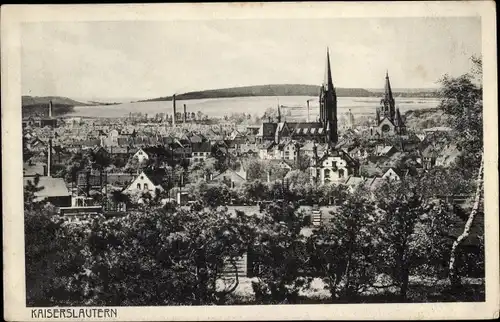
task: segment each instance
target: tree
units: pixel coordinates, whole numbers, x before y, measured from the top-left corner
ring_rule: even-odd
[[[223,304],[238,285],[239,281],[238,275],[227,285],[219,286],[220,278],[225,266],[242,256],[254,239],[254,218],[241,213],[232,214],[222,210],[201,211],[181,210],[168,214],[159,208],[147,213],[132,213],[128,216],[109,220],[96,220],[80,227],[84,235],[83,242],[84,248],[82,252],[85,260],[79,273],[74,275],[67,285],[68,290],[80,293],[79,302],[91,305],[194,305]]]
[[[219,206],[227,204],[230,200],[231,196],[229,189],[225,184],[217,183],[219,184],[213,184],[208,186],[206,190],[202,196],[201,195],[202,199],[206,205],[212,208],[216,208]]]
[[[460,195],[468,195],[474,192],[474,183],[468,178],[466,173],[459,167],[453,166],[449,168],[434,167],[418,176],[419,191],[427,198]]]
[[[462,158],[464,165],[470,168],[479,169],[481,156],[483,149],[483,113],[482,90],[481,75],[482,77],[482,58],[472,57],[475,68],[472,74],[466,74],[455,78],[445,75],[441,80],[441,90],[440,88],[441,101],[439,106],[449,117],[450,124],[454,131],[454,136],[463,151]]]
[[[482,179],[484,163],[483,146],[483,112],[482,89],[482,60],[479,56],[470,58],[474,64],[474,69],[472,73],[453,78],[446,75],[441,79],[441,94],[442,98],[440,106],[446,114],[450,116],[450,123],[454,131],[455,137],[462,152],[460,157],[458,166],[468,172],[468,176],[472,182],[474,174],[477,168],[477,178],[475,181],[476,188],[473,207],[467,220],[462,233],[452,245],[449,263],[449,275],[452,286],[456,288],[460,285],[460,279],[457,274],[456,262],[457,250],[462,241],[469,236],[471,226],[482,203],[481,193],[483,188],[483,184]]]
[[[449,205],[438,200],[424,197],[418,190],[418,184],[410,179],[398,181],[386,181],[375,193],[378,218],[378,228],[376,237],[380,243],[379,253],[380,257],[379,263],[382,267],[391,277],[400,290],[399,294],[402,301],[406,301],[409,284],[409,277],[411,273],[418,272],[417,268],[437,266],[433,264],[436,258],[442,258],[445,254],[451,211]]]
[[[276,202],[265,206],[264,213],[258,223],[257,240],[251,251],[257,280],[251,283],[258,303],[274,304],[285,303],[297,303],[300,289],[306,286],[309,280],[305,269],[307,260],[305,239],[300,233],[305,223],[303,212],[297,211],[298,207],[291,203],[282,203]]]
[[[461,284],[461,280],[458,274],[456,264],[457,250],[461,243],[469,236],[472,225],[481,205],[481,198],[483,185],[482,184],[482,179],[484,168],[484,159],[482,159],[477,179],[476,186],[476,190],[474,202],[472,209],[468,218],[465,224],[463,231],[457,238],[452,245],[451,252],[448,269],[449,269],[449,276],[450,282],[453,288],[458,288]]]
[[[352,301],[374,284],[377,273],[374,263],[376,255],[377,241],[374,237],[375,223],[375,206],[365,197],[366,193],[358,190],[355,194],[351,195],[332,218],[331,222],[318,229],[308,240],[308,248],[311,255],[310,263],[314,271],[318,272],[327,286],[333,300]]]
[[[311,159],[308,155],[304,154],[299,154],[298,160],[297,165],[298,163],[298,169],[302,170],[300,171],[305,171],[310,167],[311,163]]]
[[[126,194],[119,190],[114,190],[109,193],[109,200],[114,203],[116,204],[123,203],[128,205],[129,203],[130,205],[130,197]]]
[[[310,183],[310,176],[306,173],[299,170],[291,170],[285,175],[284,179],[288,186],[290,191],[296,201],[297,200],[304,199],[308,194],[308,186]]]
[[[269,119],[274,120],[277,116],[277,110],[274,108],[267,108],[265,112],[261,118],[261,120],[267,122],[268,120]]]
[[[267,186],[259,180],[255,180],[253,181],[244,183],[244,192],[246,199],[253,201],[258,201],[263,200],[266,198],[267,194]]]
[[[107,154],[106,152],[97,151],[91,151],[89,154],[89,159],[92,164],[98,169],[102,170],[109,166],[111,164],[111,160]]]
[[[67,167],[65,179],[66,182],[75,182],[77,179],[77,174],[82,170],[90,166],[89,158],[81,152],[80,152],[73,154],[66,165]]]
[[[266,176],[264,163],[259,160],[253,159],[251,159],[246,162],[245,168],[247,172],[247,178],[248,180],[252,180],[261,179]]]
[[[187,191],[191,199],[196,201],[199,202],[203,202],[203,198],[206,194],[207,188],[208,190],[208,185],[206,181],[202,179],[199,180],[186,186],[185,191]]]
[[[78,271],[82,262],[80,256],[80,243],[67,243],[66,237],[68,233],[68,228],[62,219],[56,214],[55,209],[43,201],[33,203],[33,193],[39,191],[37,178],[34,183],[25,188],[25,202],[31,200],[31,202],[25,203],[24,214],[25,262],[26,304],[30,306],[51,306],[68,303],[73,298],[73,294],[65,292],[67,278]]]
[[[34,180],[28,180],[25,186],[24,187],[24,208],[25,210],[29,210],[40,209],[40,208],[43,204],[37,201],[36,198],[36,194],[44,189],[44,187],[39,186],[40,181],[40,177],[38,174],[32,179]]]

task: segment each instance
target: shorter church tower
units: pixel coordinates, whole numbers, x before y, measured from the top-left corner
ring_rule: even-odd
[[[384,95],[380,102],[380,106],[376,108],[376,129],[374,134],[372,130],[370,135],[377,135],[380,137],[384,137],[394,135],[402,135],[406,134],[406,129],[403,118],[401,116],[399,109],[395,107],[395,101],[393,95],[389,78],[388,74],[386,71],[385,84]]]

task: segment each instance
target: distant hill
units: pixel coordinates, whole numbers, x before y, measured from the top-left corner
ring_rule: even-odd
[[[392,91],[394,96],[397,97],[411,97],[430,98],[434,98],[439,96],[439,89],[435,88],[393,88]],[[370,91],[378,95],[379,95],[384,92],[384,89],[380,88],[382,89],[367,89]]]
[[[52,101],[53,105],[53,116],[59,115],[63,115],[67,113],[72,112],[74,106],[89,106],[93,104],[79,102],[66,97],[54,96],[35,97],[33,96],[22,96],[22,116],[48,116],[48,109],[49,101]]]
[[[48,105],[50,100],[54,104],[60,105],[79,106],[87,106],[93,104],[79,102],[72,99],[66,97],[56,96],[45,96],[41,97],[35,96],[22,96],[22,107],[44,104]]]
[[[216,98],[262,96],[319,96],[320,86],[315,85],[295,84],[279,84],[277,85],[263,85],[239,87],[189,92],[176,95],[176,99],[181,100]],[[337,88],[336,91],[338,96],[343,97],[366,97],[373,96],[373,93],[361,88]],[[141,101],[168,101],[172,100],[172,96],[165,96]]]

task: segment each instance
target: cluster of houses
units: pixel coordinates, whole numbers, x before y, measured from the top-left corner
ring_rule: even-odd
[[[311,182],[316,185],[333,184],[344,184],[352,188],[362,185],[375,190],[382,180],[398,180],[436,166],[450,166],[460,154],[459,147],[449,143],[447,128],[435,128],[419,133],[412,133],[406,129],[405,121],[395,104],[388,74],[386,75],[384,95],[376,112],[376,125],[369,128],[357,129],[351,112],[348,125],[339,132],[337,117],[337,98],[331,75],[329,56],[327,51],[327,61],[324,80],[319,94],[320,116],[317,122],[289,122],[282,120],[279,106],[276,119],[269,118],[259,126],[238,127],[227,123],[214,125],[189,123],[186,109],[180,118],[174,117],[172,125],[153,123],[128,123],[123,119],[92,119],[62,122],[48,126],[26,122],[23,137],[25,157],[25,182],[35,174],[42,175],[47,186],[38,194],[54,198],[51,188],[61,195],[59,206],[70,207],[76,202],[68,202],[64,179],[52,177],[52,163],[67,163],[72,154],[89,150],[96,156],[113,159],[119,157],[126,163],[134,160],[139,163],[151,163],[155,166],[132,173],[121,170],[108,172],[98,188],[111,183],[128,193],[163,190],[166,184],[173,177],[164,169],[181,163],[186,171],[188,165],[200,164],[211,158],[225,160],[229,166],[230,160],[259,159],[280,168],[282,176],[288,171],[299,169],[309,175]],[[222,172],[210,174],[206,179],[210,182],[223,182],[235,190],[248,180],[245,167],[241,164],[237,171],[228,166]],[[81,192],[73,189],[70,194],[80,197]],[[277,179],[268,173],[268,181]],[[174,115],[176,114],[174,97]]]

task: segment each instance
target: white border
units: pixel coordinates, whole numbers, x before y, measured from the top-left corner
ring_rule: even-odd
[[[479,1],[463,2],[436,2],[298,3],[167,4],[113,5],[9,5],[1,7],[2,117],[2,152],[4,264],[4,316],[6,320],[31,321],[30,308],[25,307],[23,208],[21,129],[20,46],[19,24],[23,22],[58,21],[175,20],[246,19],[300,19],[346,17],[407,17],[482,16],[482,41],[484,89],[485,196],[486,264],[486,303],[382,304],[247,306],[167,307],[118,307],[118,320],[146,321],[163,320],[234,320],[343,319],[473,319],[498,317],[499,305],[499,261],[497,137],[497,116],[496,19],[494,2]]]

